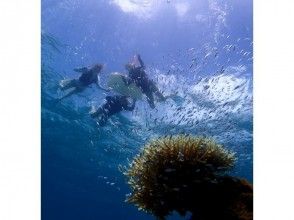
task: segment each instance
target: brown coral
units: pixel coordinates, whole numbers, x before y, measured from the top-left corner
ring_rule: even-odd
[[[227,170],[233,166],[235,160],[234,153],[226,150],[211,139],[179,135],[171,137],[160,138],[149,143],[145,146],[140,154],[133,161],[125,174],[129,178],[128,182],[132,189],[132,192],[127,201],[135,204],[138,208],[150,213],[162,219],[173,211],[176,211],[182,215],[189,211],[193,214],[192,219],[212,219],[216,219],[211,212],[211,207],[215,210],[218,216],[222,216],[228,219],[251,219],[249,218],[236,218],[232,216],[250,215],[250,205],[252,202],[252,187],[246,182],[232,177],[222,176],[223,172]]]

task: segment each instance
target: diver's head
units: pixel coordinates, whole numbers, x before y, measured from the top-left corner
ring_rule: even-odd
[[[125,66],[126,70],[130,72],[136,71],[140,71],[141,69],[145,69],[144,64],[139,54],[135,54],[132,58]]]
[[[97,64],[93,66],[92,70],[97,73],[98,73],[103,69],[104,65],[102,64]]]
[[[135,65],[131,63],[127,63],[125,66],[126,70],[130,72],[135,70],[136,69]]]

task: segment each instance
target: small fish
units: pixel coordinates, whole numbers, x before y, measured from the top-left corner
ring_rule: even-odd
[[[240,89],[240,85],[239,85],[235,87],[234,90],[238,89],[239,87]]]
[[[203,87],[205,91],[206,90],[209,88],[209,85],[206,85]]]

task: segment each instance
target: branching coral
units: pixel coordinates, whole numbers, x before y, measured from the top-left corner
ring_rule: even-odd
[[[135,158],[124,174],[129,178],[128,184],[131,186],[132,192],[127,201],[134,204],[140,209],[152,214],[161,219],[168,215],[173,211],[177,211],[180,215],[185,215],[188,211],[192,213],[192,219],[212,219],[243,219],[231,217],[234,216],[240,216],[241,211],[243,216],[249,213],[250,205],[246,200],[251,191],[251,201],[252,199],[252,190],[250,184],[241,180],[223,175],[225,171],[229,169],[234,165],[235,159],[234,153],[227,150],[217,143],[210,139],[180,135],[171,137],[160,138],[152,141],[145,146],[140,154]],[[214,217],[213,212],[225,218]],[[244,215],[243,210],[246,210]]]

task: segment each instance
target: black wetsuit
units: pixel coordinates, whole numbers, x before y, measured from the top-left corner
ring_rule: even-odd
[[[92,84],[93,83],[97,83],[98,81],[97,74],[95,74],[94,75],[93,70],[89,69],[91,70],[87,70],[81,73],[83,74],[79,77],[78,81],[79,79],[79,81],[82,85],[83,86],[88,86]]]
[[[141,88],[142,92],[147,95],[148,93],[152,93],[154,89],[154,82],[148,78],[148,77],[145,71],[141,68],[137,68],[133,70],[132,69],[129,73],[129,76],[134,83],[140,88]]]
[[[161,99],[164,99],[163,95],[161,94],[153,81],[149,79],[144,69],[142,68],[136,68],[130,71],[129,72],[129,78],[141,89],[142,93],[143,93],[146,95],[149,105],[153,108],[155,107],[154,102],[154,98],[153,93]]]
[[[99,120],[99,125],[101,126],[105,125],[106,122],[109,117],[120,112],[124,110],[128,111],[132,111],[134,109],[135,105],[135,100],[131,106],[127,96],[123,96],[117,95],[115,96],[106,96],[106,103],[101,106],[97,111],[91,114],[91,115],[93,118],[101,116]]]
[[[161,92],[158,89],[156,85],[153,81],[149,79],[145,71],[145,66],[139,54],[138,53],[135,57],[137,60],[138,65],[130,70],[129,71],[129,78],[131,79],[130,81],[135,83],[141,90],[146,96],[147,98],[147,100],[151,108],[155,108],[154,99],[154,94],[159,98],[162,100],[164,100],[165,99]]]

